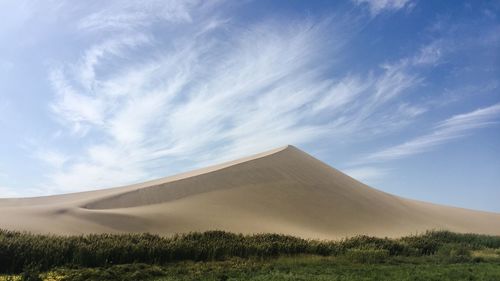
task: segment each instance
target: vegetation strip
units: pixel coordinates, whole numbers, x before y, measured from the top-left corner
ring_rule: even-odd
[[[173,275],[172,270],[176,270],[194,278],[200,272],[208,270],[207,276],[217,277],[227,271],[246,280],[253,277],[244,272],[255,272],[266,276],[270,274],[281,275],[283,270],[307,275],[307,268],[331,266],[337,269],[321,269],[326,272],[347,272],[359,265],[363,265],[357,269],[362,271],[372,268],[373,272],[380,274],[392,266],[403,264],[400,274],[407,274],[413,270],[430,270],[442,272],[436,268],[437,264],[451,265],[455,263],[474,265],[469,271],[480,277],[480,271],[487,270],[493,274],[500,274],[500,237],[474,234],[459,234],[446,231],[433,231],[423,234],[394,239],[359,236],[336,241],[307,240],[286,235],[270,234],[243,235],[217,231],[184,234],[171,237],[164,237],[148,234],[124,234],[116,235],[106,234],[82,236],[63,236],[41,235],[0,230],[0,272],[4,274],[19,274],[41,276],[40,272],[61,277],[57,280],[100,280],[124,280],[132,275],[143,280],[150,278],[166,278]],[[328,280],[352,280],[350,279],[324,279]],[[294,264],[296,268],[292,270],[290,264]],[[25,278],[21,280],[37,280]]]

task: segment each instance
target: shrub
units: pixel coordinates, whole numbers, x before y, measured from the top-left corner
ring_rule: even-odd
[[[37,266],[33,265],[31,265],[26,267],[21,275],[21,281],[43,281],[41,277],[40,276],[40,272]]]
[[[440,257],[441,261],[443,261],[447,262],[452,263],[464,262],[471,261],[471,253],[468,247],[464,245],[458,244],[446,244],[442,246],[441,246],[436,254],[439,259]]]
[[[210,231],[202,233],[192,233],[167,237],[149,234],[105,234],[67,237],[48,235],[36,235],[25,233],[0,230],[0,273],[21,273],[28,265],[35,265],[42,271],[60,266],[103,267],[114,265],[135,263],[160,264],[183,260],[202,261],[224,260],[232,257],[247,258],[251,257],[264,258],[304,254],[309,255],[337,256],[344,255],[354,260],[374,262],[388,256],[411,256],[434,255],[439,249],[441,257],[452,257],[448,260],[465,261],[470,255],[469,250],[486,248],[496,249],[500,248],[500,237],[483,235],[459,234],[448,232],[429,232],[419,236],[411,236],[398,239],[379,238],[364,236],[360,236],[337,241],[327,241],[307,240],[287,235],[269,234],[246,235],[229,233],[221,231]],[[455,248],[448,250],[442,245],[450,245]]]

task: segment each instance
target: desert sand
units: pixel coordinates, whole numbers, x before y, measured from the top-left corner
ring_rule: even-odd
[[[194,231],[221,230],[247,234],[258,233],[280,233],[315,239],[336,239],[361,234],[385,237],[396,237],[423,232],[427,230],[443,230],[500,235],[500,214],[444,206],[402,198],[372,188],[348,176],[292,146],[288,146],[249,157],[215,166],[144,183],[103,190],[34,198],[0,199],[0,228],[14,230],[69,235],[73,234],[147,232],[165,235]]]

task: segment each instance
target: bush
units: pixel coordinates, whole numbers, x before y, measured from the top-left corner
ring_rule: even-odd
[[[456,244],[446,244],[442,246],[441,246],[438,251],[436,255],[443,261],[451,263],[466,262],[471,261],[471,253],[468,247],[464,245]]]
[[[136,263],[159,264],[185,260],[200,261],[208,261],[223,260],[234,257],[245,258],[266,258],[304,254],[308,255],[337,256],[345,255],[349,258],[363,262],[375,262],[388,256],[412,256],[435,255],[439,249],[442,256],[450,257],[449,260],[464,261],[471,255],[467,250],[487,248],[496,249],[500,248],[500,237],[468,234],[457,234],[449,232],[429,232],[419,236],[411,236],[398,239],[379,238],[364,236],[360,236],[337,241],[327,241],[307,240],[287,235],[271,234],[246,235],[229,233],[221,231],[210,231],[202,233],[192,233],[167,237],[149,234],[105,234],[67,237],[48,235],[36,235],[25,233],[0,230],[0,273],[21,273],[28,265],[34,265],[43,271],[59,266],[106,267],[113,265]],[[442,246],[457,247],[448,251]]]
[[[41,277],[40,276],[40,272],[37,266],[31,265],[26,267],[21,275],[21,281],[43,281]]]

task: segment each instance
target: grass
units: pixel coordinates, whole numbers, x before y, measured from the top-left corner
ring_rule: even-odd
[[[70,280],[74,281],[93,280],[105,281],[130,280],[173,281],[173,280],[186,281],[202,280],[213,281],[246,280],[262,281],[309,280],[313,281],[334,280],[342,281],[359,280],[411,280],[415,281],[442,280],[486,280],[491,281],[500,280],[500,262],[489,262],[443,263],[436,259],[413,259],[405,258],[396,260],[388,259],[379,263],[351,263],[350,258],[337,257],[297,256],[295,257],[282,257],[263,260],[234,258],[226,261],[198,262],[187,261],[173,263],[161,266],[141,264],[117,265],[108,267],[90,268],[59,268],[41,275],[45,281],[61,281]],[[8,280],[4,278],[0,280]]]
[[[0,281],[66,281],[97,280],[101,281],[138,280],[164,281],[173,280],[212,280],[216,281],[239,280],[469,280],[500,281],[500,237],[470,234],[459,234],[443,231],[394,239],[360,236],[337,241],[326,241],[306,240],[285,235],[263,234],[246,236],[217,231],[189,234],[166,238],[148,234],[112,235],[99,235],[68,237],[36,235],[14,232],[0,231],[0,273]]]
[[[484,249],[472,251],[471,250],[471,255],[474,259],[475,258],[483,259],[487,261],[492,261],[499,260],[500,258],[500,249],[495,249],[488,248]]]

